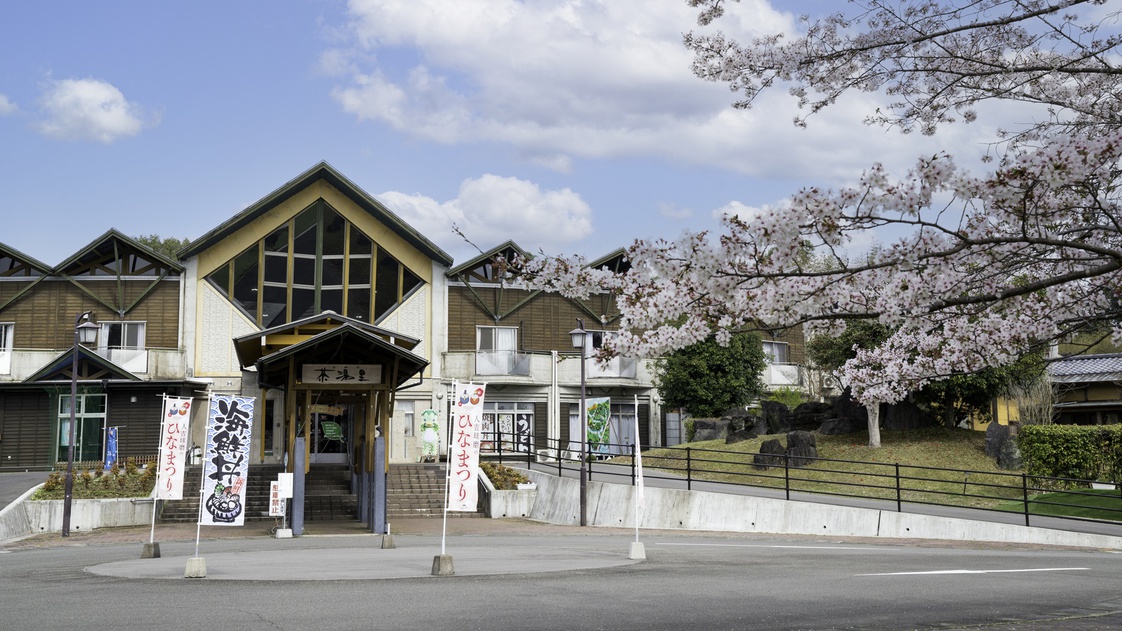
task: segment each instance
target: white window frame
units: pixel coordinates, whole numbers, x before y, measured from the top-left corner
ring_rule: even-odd
[[[534,403],[522,401],[485,401],[483,405],[480,452],[496,452],[500,448],[505,451],[517,451],[524,452],[527,448],[526,441],[516,436],[517,418],[524,417],[528,425],[526,435],[532,448],[535,421],[534,414]],[[501,432],[501,446],[500,441],[499,432]]]
[[[119,366],[133,373],[142,374],[147,372],[146,331],[146,321],[101,321],[97,343],[98,354]],[[115,326],[121,326],[121,344],[109,345],[110,329]],[[134,343],[129,343],[129,331],[135,331]]]
[[[513,352],[518,350],[518,327],[494,326],[477,326],[476,345],[477,351],[506,351]],[[501,339],[496,334],[500,332],[505,334],[501,337],[509,339]],[[485,341],[489,341],[489,346],[484,346]]]
[[[775,340],[766,340],[762,342],[763,348],[768,364],[789,364],[789,343]]]
[[[146,321],[102,321],[99,333],[98,344],[99,350],[145,350]],[[120,326],[122,343],[110,346],[108,342],[110,335],[110,329],[115,326]],[[135,344],[128,344],[129,331],[137,331]]]
[[[13,341],[14,335],[14,323],[10,322],[0,322],[0,374],[11,374],[11,362],[14,345]]]

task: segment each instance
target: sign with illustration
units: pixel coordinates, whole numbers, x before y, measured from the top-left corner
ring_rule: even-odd
[[[586,399],[587,421],[587,436],[589,453],[596,454],[608,454],[611,439],[610,425],[611,409],[611,398]]]
[[[113,465],[117,460],[118,454],[118,427],[109,427],[106,431],[106,449],[104,463],[104,469],[107,471],[111,469]]]
[[[451,430],[451,442],[448,459],[449,475],[447,511],[477,511],[478,499],[480,435],[485,385],[479,384],[454,384],[453,395],[453,412]]]
[[[252,425],[256,398],[225,395],[214,395],[210,401],[203,473],[203,493],[204,509],[199,520],[202,525],[243,525]]]
[[[187,438],[192,402],[192,398],[170,397],[164,396],[159,453],[159,462],[157,470],[156,499],[173,500],[181,500],[183,496],[184,477],[187,455]]]

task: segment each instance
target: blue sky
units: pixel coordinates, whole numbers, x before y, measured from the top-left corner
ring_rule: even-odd
[[[773,206],[806,184],[837,185],[851,181],[875,160],[903,168],[939,148],[981,153],[978,137],[993,137],[981,124],[925,138],[863,127],[859,121],[877,104],[875,97],[854,94],[798,130],[792,124],[794,102],[780,91],[769,95],[750,111],[733,111],[728,89],[693,77],[681,33],[697,28],[695,11],[680,0],[320,0],[209,2],[74,1],[12,3],[1,11],[6,32],[0,43],[0,241],[52,266],[107,230],[195,238],[324,159],[462,262],[473,253],[450,229],[454,222],[484,250],[511,238],[528,250],[601,256],[638,238],[676,238],[682,231],[714,228],[720,212]],[[795,12],[824,3],[743,0],[719,24],[724,31],[739,35],[795,28]]]

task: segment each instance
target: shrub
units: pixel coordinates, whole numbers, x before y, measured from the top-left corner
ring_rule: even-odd
[[[777,388],[770,393],[769,398],[773,401],[784,404],[788,410],[792,411],[800,405],[805,402],[802,392],[797,389],[785,386]]]
[[[137,475],[138,471],[138,467],[136,462],[134,458],[130,457],[126,459],[126,472],[129,476],[133,476]]]
[[[65,483],[64,476],[61,472],[54,471],[50,473],[42,488],[45,491],[55,491],[63,488]]]
[[[480,467],[497,490],[513,490],[517,488],[517,483],[529,483],[529,478],[519,471],[503,465],[487,462],[481,462]]]
[[[1099,426],[1053,425],[1026,425],[1019,430],[1018,443],[1025,461],[1026,473],[1031,476],[1055,477],[1085,480],[1108,479],[1116,482],[1122,479],[1122,425]],[[1059,486],[1071,486],[1062,482]]]

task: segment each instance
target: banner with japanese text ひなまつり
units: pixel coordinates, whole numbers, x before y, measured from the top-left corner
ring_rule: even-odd
[[[483,401],[485,392],[485,384],[455,384],[452,401],[452,418],[450,426],[450,444],[448,461],[449,475],[447,511],[477,511],[478,501],[480,432],[482,424]]]
[[[211,399],[208,412],[208,420],[202,483],[203,506],[199,523],[203,525],[226,525],[239,526],[244,524],[249,458],[255,398],[226,395],[214,395]]]
[[[183,498],[184,476],[187,452],[187,439],[192,398],[166,397],[164,399],[157,470],[156,499],[165,500],[179,500]]]

